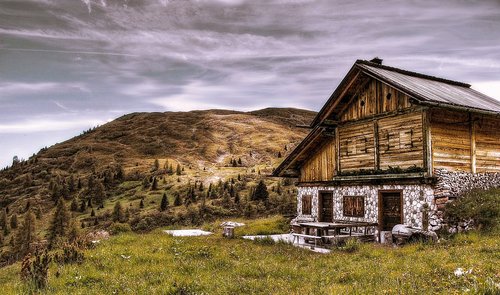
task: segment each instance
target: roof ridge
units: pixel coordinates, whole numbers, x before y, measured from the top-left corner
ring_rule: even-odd
[[[433,76],[428,75],[402,69],[389,66],[383,65],[365,60],[361,60],[360,59],[356,60],[355,64],[362,64],[383,69],[400,73],[402,74],[416,77],[435,81],[458,86],[469,88],[471,87],[471,85],[467,83],[451,80]]]

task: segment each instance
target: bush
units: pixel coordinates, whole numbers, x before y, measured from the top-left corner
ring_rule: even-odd
[[[21,266],[21,279],[36,289],[42,289],[46,287],[48,280],[48,270],[52,257],[48,254],[47,249],[42,250],[37,248],[34,254],[34,258],[32,261],[30,253],[24,259]]]
[[[112,223],[109,229],[112,234],[117,234],[125,232],[130,232],[131,230],[131,226],[127,223]]]
[[[467,193],[453,202],[447,204],[445,211],[445,218],[448,224],[452,226],[455,226],[463,222],[468,222],[472,220],[475,227],[480,230],[487,231],[496,229],[500,224],[500,191],[499,187],[494,189],[485,190],[474,190]]]
[[[352,253],[358,251],[360,247],[361,243],[358,239],[354,238],[348,238],[343,244],[343,245],[338,247],[339,250],[349,253]]]

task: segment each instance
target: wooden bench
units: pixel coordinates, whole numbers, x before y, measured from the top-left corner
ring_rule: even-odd
[[[297,240],[297,244],[299,244],[301,236],[304,240],[307,239],[313,239],[315,243],[315,247],[317,245],[317,241],[320,240],[321,242],[322,238],[321,236],[310,235],[304,234],[292,233],[293,237],[293,243],[295,243],[296,238]]]

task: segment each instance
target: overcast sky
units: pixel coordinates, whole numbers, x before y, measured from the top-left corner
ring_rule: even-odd
[[[130,112],[145,111],[172,111],[215,108],[251,110],[267,107],[294,107],[319,110],[356,59],[384,58],[384,64],[469,83],[476,89],[500,100],[500,1],[409,1],[217,0],[32,0],[0,0],[0,168],[10,164],[14,155],[26,158],[40,149],[79,134],[83,130]]]

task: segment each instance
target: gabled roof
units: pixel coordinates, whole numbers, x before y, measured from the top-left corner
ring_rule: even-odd
[[[367,78],[372,78],[383,82],[408,95],[416,104],[428,105],[494,115],[500,115],[500,102],[471,88],[470,84],[459,82],[382,65],[379,59],[373,59],[380,62],[376,62],[361,60],[357,60],[324,105],[310,125],[312,131],[280,165],[274,172],[273,176],[280,176],[295,163],[303,160],[301,156],[308,150],[313,148],[311,143],[319,138],[325,122],[348,102],[351,95],[356,91],[356,87],[363,84]]]
[[[471,88],[470,84],[427,75],[387,66],[374,62],[363,60],[357,60],[345,77],[312,122],[310,127],[313,127],[325,119],[333,110],[332,106],[339,102],[343,93],[350,84],[353,78],[357,79],[360,74],[366,75],[381,81],[410,96],[418,103],[440,106],[446,108],[453,108],[460,107],[472,112],[489,113],[495,115],[500,115],[500,101],[494,99]]]

